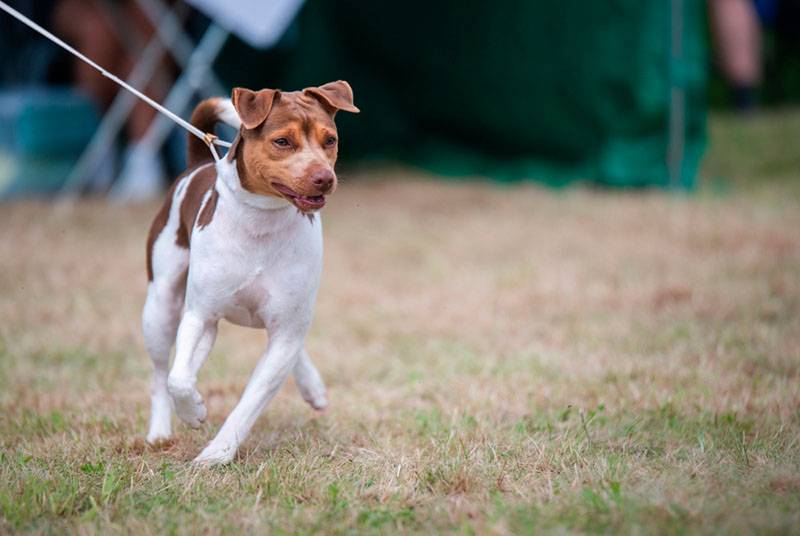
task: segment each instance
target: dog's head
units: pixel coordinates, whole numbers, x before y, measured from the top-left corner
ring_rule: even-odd
[[[338,150],[338,137],[334,116],[338,110],[359,113],[358,108],[354,106],[352,89],[346,81],[338,81],[296,92],[282,92],[278,90],[264,89],[256,92],[242,88],[234,88],[232,95],[232,103],[241,120],[242,125],[238,143],[231,150],[232,157],[236,158],[238,171],[243,188],[255,194],[282,197],[305,213],[316,211],[325,206],[325,196],[333,193],[338,185],[334,168]]]

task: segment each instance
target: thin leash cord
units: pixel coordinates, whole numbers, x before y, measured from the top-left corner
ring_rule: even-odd
[[[94,68],[104,76],[110,79],[145,102],[158,111],[168,117],[188,131],[205,142],[209,148],[216,162],[220,160],[214,145],[230,147],[231,143],[220,140],[213,134],[204,132],[128,84],[96,63],[86,56],[56,36],[0,0],[0,8],[7,13],[80,59]]]

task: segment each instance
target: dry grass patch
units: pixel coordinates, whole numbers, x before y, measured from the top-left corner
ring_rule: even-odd
[[[226,326],[199,382],[209,406],[209,422],[198,432],[179,426],[175,441],[153,449],[144,444],[149,366],[139,334],[139,316],[145,290],[144,239],[155,206],[121,207],[88,202],[65,214],[43,204],[10,204],[0,210],[0,458],[0,530],[35,532],[237,533],[241,532],[314,533],[450,531],[507,534],[542,532],[795,532],[800,521],[800,207],[797,199],[742,195],[681,198],[658,193],[549,192],[536,187],[433,182],[401,171],[383,170],[345,182],[325,213],[326,261],[316,320],[307,344],[330,388],[331,409],[317,417],[289,384],[268,409],[233,465],[197,471],[186,463],[210,439],[236,401],[265,342],[261,332]]]

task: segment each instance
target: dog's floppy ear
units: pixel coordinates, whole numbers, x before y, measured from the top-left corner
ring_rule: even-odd
[[[355,113],[361,112],[353,103],[353,93],[349,84],[346,81],[340,80],[339,81],[331,82],[318,87],[307,88],[302,91],[306,94],[309,94],[317,98],[333,113],[339,110]]]
[[[269,114],[275,100],[280,93],[278,90],[269,89],[265,89],[255,92],[251,90],[237,87],[232,90],[232,103],[241,120],[244,127],[248,129],[254,129],[261,125],[266,119]]]

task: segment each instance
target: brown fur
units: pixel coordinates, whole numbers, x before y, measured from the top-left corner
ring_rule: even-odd
[[[185,248],[189,248],[189,241],[194,221],[205,193],[212,187],[216,178],[216,170],[212,165],[199,171],[187,186],[187,190],[180,209],[180,216],[181,220],[176,237],[176,244]],[[152,253],[155,242],[162,232],[167,223],[171,209],[176,187],[182,179],[193,172],[197,167],[188,170],[178,177],[169,190],[162,206],[153,221],[148,235],[146,249],[146,263],[148,280],[153,281]],[[214,191],[198,221],[202,219],[201,228],[211,222],[216,206],[216,189]]]
[[[191,235],[201,207],[202,201],[208,191],[214,188],[216,177],[216,168],[212,165],[208,165],[195,174],[187,185],[180,209],[180,222],[176,236],[176,244],[185,248],[189,248]],[[205,226],[209,223],[213,217],[213,209],[211,212],[204,217],[207,219]],[[214,210],[216,207],[216,197],[214,200]]]
[[[317,87],[303,89],[303,93],[313,95],[319,99],[333,115],[338,110],[343,110],[354,113],[359,113],[360,110],[353,104],[353,93],[349,83],[342,81],[336,81]]]
[[[202,229],[208,225],[213,219],[219,194],[216,188],[214,188],[211,193],[206,203],[197,218],[197,225],[199,229]]]
[[[308,178],[312,173],[322,168],[333,169],[337,158],[338,143],[326,147],[326,140],[330,137],[337,138],[337,131],[332,115],[319,100],[302,92],[279,93],[266,120],[255,129],[242,128],[237,149],[237,169],[244,189],[260,195],[282,196],[271,184],[276,182],[288,187],[299,194],[312,196],[321,194]],[[274,140],[282,137],[288,139],[293,147],[289,149],[278,147],[274,144]],[[336,183],[333,187],[329,193],[333,193]]]
[[[205,100],[198,104],[192,114],[191,123],[204,132],[209,133],[213,133],[218,120],[217,115],[218,97]],[[192,169],[203,163],[214,160],[208,147],[205,142],[191,133],[187,133],[187,168]]]
[[[280,94],[280,90],[265,89],[255,92],[242,88],[234,88],[232,95],[232,103],[238,114],[244,127],[248,129],[255,129],[263,123],[269,114],[274,101]]]

